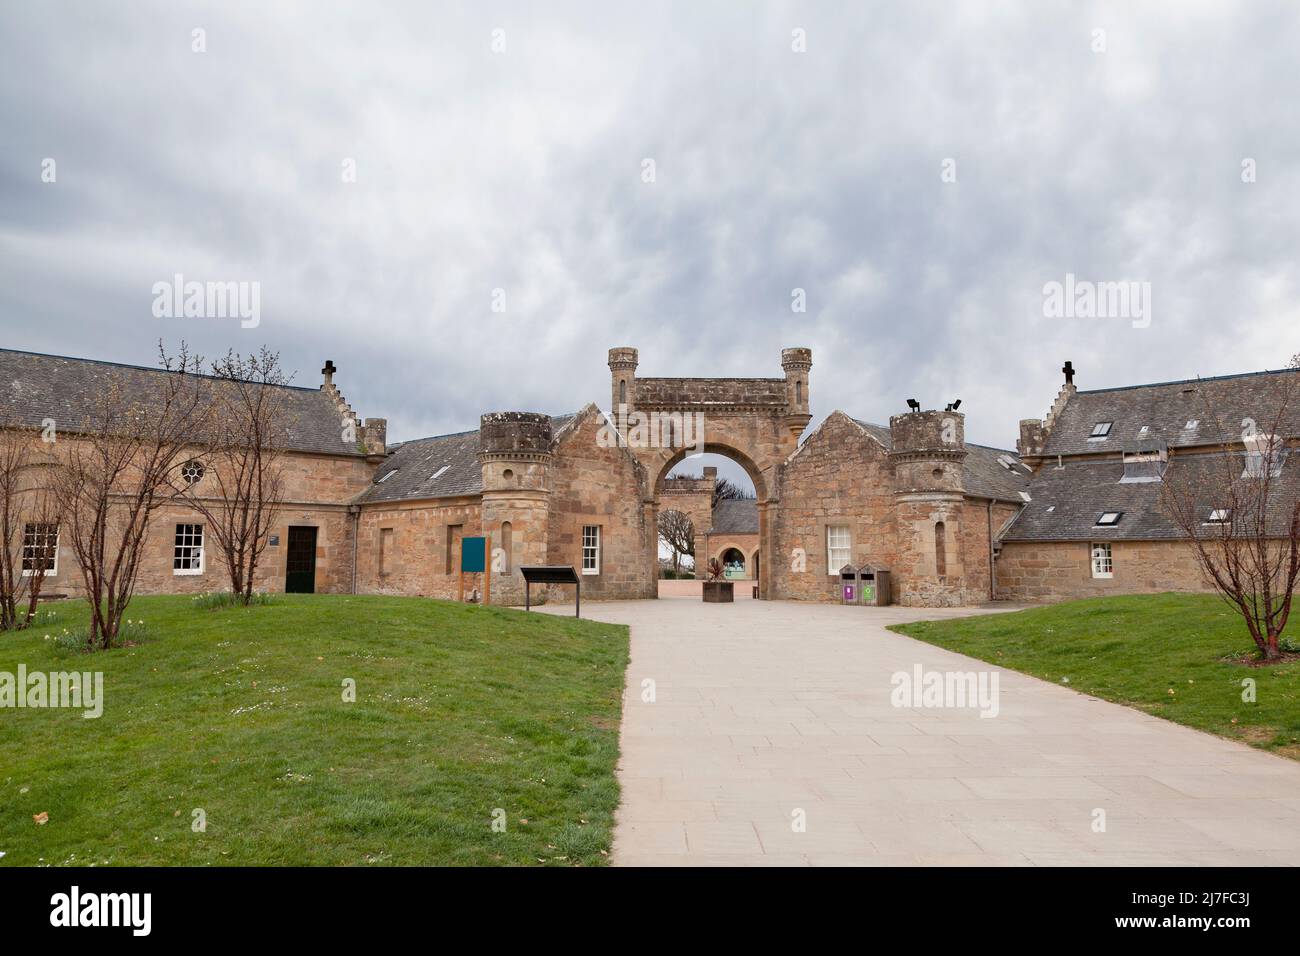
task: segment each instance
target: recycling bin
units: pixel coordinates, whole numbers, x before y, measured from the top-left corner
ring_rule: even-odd
[[[855,605],[859,603],[860,586],[858,569],[851,565],[846,565],[840,569],[838,585],[841,602],[846,605]]]
[[[870,606],[884,606],[891,604],[891,576],[889,570],[874,567],[869,565],[863,565],[858,570],[860,604]]]

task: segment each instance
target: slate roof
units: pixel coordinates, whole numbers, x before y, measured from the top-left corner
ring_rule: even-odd
[[[391,447],[391,453],[375,474],[375,484],[355,500],[357,504],[414,499],[427,499],[479,495],[482,491],[482,474],[478,454],[480,447],[480,431],[472,430],[463,432],[408,441]],[[553,437],[576,418],[575,414],[551,415]],[[448,467],[435,478],[444,465]]]
[[[1023,503],[1020,492],[1028,490],[1031,474],[1028,468],[1021,463],[1017,453],[1014,451],[967,443],[968,454],[963,464],[963,482],[966,493],[972,496]],[[893,447],[889,427],[853,419],[888,450]],[[1011,461],[1011,467],[1007,467],[999,459]]]
[[[1030,487],[1032,499],[1009,524],[1001,537],[1002,541],[1075,541],[1160,540],[1185,538],[1179,529],[1164,513],[1161,504],[1162,481],[1121,483],[1125,468],[1121,460],[1073,459],[1058,467],[1049,463],[1040,468]],[[1273,480],[1268,519],[1271,533],[1284,534],[1291,505],[1300,493],[1300,456],[1291,453],[1283,463],[1280,475]],[[1220,473],[1224,456],[1220,453],[1185,453],[1170,460],[1164,480],[1178,482],[1180,487],[1193,488]],[[1097,518],[1105,511],[1124,512],[1116,526],[1096,526]],[[1245,455],[1232,452],[1234,474],[1240,474],[1245,468]],[[1207,519],[1212,508],[1225,503],[1207,500],[1197,503]]]
[[[396,446],[375,474],[375,484],[356,500],[360,504],[375,502],[476,495],[482,492],[481,467],[477,456],[480,445],[479,430],[407,441]],[[446,470],[434,477],[446,465]]]
[[[712,511],[713,527],[709,530],[710,535],[726,533],[739,534],[759,533],[759,522],[757,501],[753,499],[720,499]]]
[[[1240,441],[1243,419],[1252,418],[1262,431],[1271,427],[1279,405],[1279,395],[1290,385],[1297,388],[1283,431],[1290,436],[1300,435],[1300,371],[1290,369],[1091,391],[1079,391],[1070,398],[1054,424],[1043,450],[1043,456],[1120,452],[1126,443],[1152,439],[1165,440],[1171,448]],[[1105,441],[1089,441],[1089,436],[1098,422],[1114,422]],[[1184,425],[1193,420],[1200,422],[1196,430],[1187,430]],[[1219,428],[1215,428],[1211,418],[1218,418]],[[1140,433],[1144,424],[1149,431]]]
[[[138,402],[147,402],[168,373],[158,369],[85,359],[0,349],[0,419],[6,424],[40,428],[44,419],[53,418],[60,429],[74,432],[92,416],[94,396],[106,383],[118,381],[126,394]],[[356,443],[344,442],[341,417],[332,399],[318,389],[295,386],[270,386],[285,389],[288,430],[285,447],[294,451],[355,456],[361,455]]]

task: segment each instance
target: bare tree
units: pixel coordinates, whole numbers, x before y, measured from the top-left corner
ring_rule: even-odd
[[[177,489],[202,516],[227,569],[232,593],[246,606],[251,602],[256,573],[283,503],[285,480],[282,456],[291,416],[284,387],[290,381],[280,368],[278,353],[262,348],[258,354],[245,357],[233,352],[212,364],[213,405],[209,428],[210,460],[200,476],[195,468],[180,474]]]
[[[50,485],[51,457],[38,431],[13,425],[0,425],[0,631],[27,627],[35,615],[47,573],[52,569],[56,558],[59,523],[55,496]]]
[[[716,478],[711,503],[711,508],[715,508],[720,500],[754,500],[756,496],[754,492],[747,490],[725,478]],[[702,474],[680,474],[671,476],[666,482],[679,481],[699,481],[704,479]]]
[[[1200,567],[1215,591],[1241,615],[1264,661],[1280,659],[1279,641],[1289,619],[1295,586],[1300,573],[1300,487],[1296,465],[1284,469],[1288,437],[1295,434],[1293,417],[1299,373],[1277,376],[1268,405],[1259,416],[1245,415],[1240,422],[1240,441],[1232,438],[1238,431],[1237,408],[1229,409],[1215,399],[1216,389],[1204,387],[1200,389],[1204,409],[1199,428],[1211,428],[1220,441],[1214,450],[1173,457],[1162,481],[1162,508],[1190,543]],[[1300,367],[1299,355],[1292,362],[1292,368]]]
[[[132,598],[153,512],[174,497],[173,476],[195,436],[203,433],[209,401],[198,374],[200,359],[190,357],[184,344],[175,360],[159,347],[161,374],[113,372],[93,398],[83,421],[73,424],[56,442],[59,463],[53,483],[62,520],[63,538],[77,560],[91,614],[89,647],[108,649],[117,637],[121,619]]]
[[[660,537],[672,552],[674,575],[680,574],[682,556],[694,557],[694,527],[689,517],[682,512],[675,510],[665,510],[658,514],[658,531]]]
[[[754,493],[748,491],[725,478],[718,478],[715,483],[711,505],[714,509],[720,500],[751,500],[755,498]]]

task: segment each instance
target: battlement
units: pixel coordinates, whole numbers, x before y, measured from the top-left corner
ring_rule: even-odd
[[[480,455],[501,456],[517,456],[550,455],[552,439],[552,422],[549,415],[529,412],[496,412],[482,415],[480,426]]]
[[[910,412],[890,417],[891,453],[894,457],[949,457],[955,455],[966,456],[964,437],[964,416],[959,412],[948,410],[927,410]]]

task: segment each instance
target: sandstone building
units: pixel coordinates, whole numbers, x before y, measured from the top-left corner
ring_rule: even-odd
[[[697,528],[697,563],[731,554],[768,599],[838,600],[835,575],[847,563],[891,570],[896,603],[949,607],[998,599],[1041,601],[1112,592],[1203,588],[1190,552],[1158,510],[1158,471],[1225,438],[1195,424],[1198,387],[1214,388],[1217,399],[1246,414],[1265,401],[1282,372],[1088,392],[1075,389],[1072,370],[1046,419],[1022,421],[1017,451],[965,442],[963,412],[914,408],[875,425],[835,410],[807,435],[812,354],[804,348],[783,349],[779,378],[640,378],[637,350],[617,347],[609,352],[611,389],[608,413],[590,403],[571,416],[509,411],[484,414],[477,430],[388,444],[384,418],[359,419],[333,380],[337,369],[327,361],[320,388],[288,388],[294,423],[288,440],[286,501],[257,581],[259,589],[456,597],[461,538],[486,534],[494,555],[493,603],[522,604],[522,564],[570,564],[583,576],[584,596],[599,599],[654,598],[658,564],[657,513],[668,508],[687,511]],[[6,420],[37,429],[45,419],[77,422],[81,403],[110,375],[132,383],[163,372],[79,359],[0,350],[0,384],[5,390]],[[157,514],[140,583],[141,592],[195,592],[225,588],[225,576],[206,550],[201,517],[181,501]],[[695,483],[667,477],[686,456],[702,451],[727,455],[746,470],[757,500],[708,506],[714,473]],[[66,548],[60,548],[45,590],[75,595],[81,584]],[[194,448],[191,495],[212,494],[202,470],[203,449]]]

